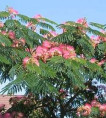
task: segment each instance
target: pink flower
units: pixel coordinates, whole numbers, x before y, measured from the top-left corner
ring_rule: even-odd
[[[42,15],[38,14],[34,16],[35,19],[42,18]]]
[[[50,34],[54,37],[56,37],[58,34],[54,31],[50,31]]]
[[[98,45],[101,41],[99,37],[91,36],[91,41],[94,48]]]
[[[66,59],[71,59],[76,57],[76,53],[74,52],[70,52],[66,50],[64,50],[63,53],[63,57]]]
[[[51,48],[51,42],[50,42],[46,40],[44,41],[43,42],[42,46],[47,48]]]
[[[91,108],[92,107],[91,104],[86,103],[85,105],[86,107]]]
[[[84,25],[85,27],[89,27],[88,26],[87,22],[85,18],[81,18],[77,20],[77,23]]]
[[[100,114],[102,117],[106,116],[106,104],[102,104],[101,106],[100,104],[99,111],[100,109]]]
[[[28,22],[26,25],[26,27],[31,27],[33,25],[32,22]]]
[[[18,13],[18,11],[17,11],[12,8],[8,8],[8,12],[11,14],[17,15]]]
[[[91,106],[94,107],[99,107],[100,105],[100,103],[95,100],[92,100],[91,102]]]
[[[38,46],[36,49],[36,56],[39,57],[40,57],[45,54],[48,50],[48,48],[42,46]]]
[[[22,44],[24,46],[26,42],[24,38],[20,38],[20,40],[19,40]]]
[[[15,39],[15,32],[11,31],[9,31],[8,35],[10,39]]]
[[[99,36],[98,37],[101,41],[106,42],[106,36],[105,37]],[[102,30],[101,32],[106,35],[106,32],[106,31]]]
[[[102,104],[101,106],[100,104],[99,110],[101,111],[105,111],[106,113],[106,104]]]
[[[71,46],[67,45],[66,48],[68,51],[75,51],[73,46]]]
[[[34,63],[38,66],[39,66],[39,62],[36,58],[32,58],[32,63]]]
[[[0,22],[0,27],[1,29],[4,25],[4,23]]]
[[[10,113],[5,113],[3,118],[12,118],[12,117]]]
[[[93,57],[90,61],[91,63],[95,63],[97,60],[94,58]]]
[[[19,45],[19,41],[17,40],[13,40],[13,43],[11,47],[18,47]]]
[[[77,110],[77,113],[79,117],[81,113],[82,116],[86,116],[90,115],[91,111],[91,109],[90,105],[87,104],[87,105],[79,107]]]
[[[99,62],[98,63],[99,66],[103,65],[106,61],[106,60],[102,60]]]
[[[70,52],[66,50],[63,51],[63,56],[65,59],[69,59],[70,57]]]
[[[26,66],[29,62],[30,58],[29,57],[25,57],[22,62],[23,62],[23,66],[26,67]]]
[[[41,17],[42,19],[43,17],[39,14],[37,14],[37,15],[33,17],[39,22]]]
[[[60,48],[58,47],[53,47],[55,48],[51,48],[49,51],[49,54],[52,56],[62,56],[62,52]]]
[[[66,45],[64,44],[60,44],[59,47],[60,49],[65,50],[66,50]]]
[[[5,35],[8,33],[5,31],[1,31],[2,34]]]

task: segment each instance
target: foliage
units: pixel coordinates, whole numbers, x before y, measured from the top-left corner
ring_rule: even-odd
[[[8,94],[13,94],[22,90],[23,87],[26,91],[26,94],[31,93],[36,97],[36,101],[40,101],[40,103],[35,110],[39,112],[34,112],[36,106],[34,103],[34,108],[30,109],[31,113],[27,112],[27,117],[32,117],[34,118],[37,114],[37,118],[45,117],[46,118],[59,118],[70,117],[74,118],[78,117],[76,114],[77,108],[82,105],[93,100],[95,95],[99,92],[97,87],[92,84],[92,80],[95,78],[101,82],[105,83],[106,79],[106,73],[105,75],[106,67],[105,59],[106,57],[106,38],[105,25],[98,24],[93,22],[88,25],[85,18],[80,19],[76,22],[68,21],[63,24],[58,25],[58,24],[48,19],[38,15],[32,18],[23,15],[18,13],[17,11],[9,7],[7,11],[0,12],[0,20],[1,18],[0,27],[0,74],[1,72],[0,79],[1,84],[2,83],[8,80],[10,81],[9,84],[4,87],[1,92],[3,93],[8,92]],[[61,33],[56,33],[57,29],[60,29]],[[104,103],[105,99],[103,98],[102,102]],[[93,35],[91,38],[91,33]],[[88,117],[91,118],[91,116]]]

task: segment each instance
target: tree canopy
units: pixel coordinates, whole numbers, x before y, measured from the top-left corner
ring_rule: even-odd
[[[99,118],[105,117],[106,113],[106,108],[105,99],[100,91],[100,87],[93,85],[92,81],[95,79],[97,82],[106,83],[106,62],[106,25],[104,25],[92,22],[88,24],[86,18],[82,18],[77,20],[76,22],[72,21],[67,21],[61,24],[58,24],[44,17],[39,14],[31,18],[27,16],[20,14],[12,8],[8,8],[7,11],[0,12],[0,82],[3,83],[9,80],[9,84],[8,84],[2,89],[1,93],[9,92],[7,94],[13,94],[25,89],[27,95],[31,94],[35,100],[32,108],[28,114],[27,110],[27,117],[38,118],[63,118],[68,117],[72,118],[83,117],[95,118],[95,116]],[[92,106],[93,102],[98,103],[99,106],[93,105]],[[100,106],[104,107],[103,108],[102,111]]]

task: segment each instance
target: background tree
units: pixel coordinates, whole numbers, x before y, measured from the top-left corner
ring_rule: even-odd
[[[59,25],[52,21],[39,15],[30,18],[21,14],[17,11],[12,8],[7,8],[7,11],[0,12],[0,20],[1,18],[0,27],[0,73],[1,71],[0,80],[1,83],[5,82],[9,80],[9,84],[4,87],[1,92],[3,93],[8,92],[8,94],[13,94],[19,91],[21,91],[23,87],[26,91],[26,95],[32,94],[34,99],[33,104],[26,117],[39,118],[43,117],[48,118],[60,118],[69,117],[73,118],[82,117],[88,117],[92,118],[96,116],[97,117],[105,117],[106,112],[103,108],[103,114],[93,114],[99,112],[100,107],[96,106],[98,109],[91,110],[91,106],[87,105],[87,109],[80,107],[82,105],[86,103],[91,103],[92,100],[96,99],[103,104],[105,101],[104,97],[100,93],[98,87],[92,84],[92,80],[96,79],[98,81],[105,83],[105,77],[106,65],[105,61],[106,55],[106,35],[105,30],[106,26],[91,22],[89,26],[85,18],[82,18],[76,21],[78,22],[68,21]],[[83,109],[80,110],[79,111],[78,107]],[[83,112],[86,112],[85,116],[84,116]],[[97,95],[98,99],[94,97]],[[20,102],[16,104],[19,106]],[[24,104],[25,100],[21,103]],[[12,113],[12,110],[8,111]],[[15,110],[18,111],[12,106]],[[93,35],[91,38],[91,34]]]

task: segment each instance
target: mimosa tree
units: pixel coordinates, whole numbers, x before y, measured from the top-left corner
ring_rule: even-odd
[[[88,24],[85,18],[78,19],[76,22],[68,21],[62,24],[58,24],[40,15],[37,15],[32,18],[18,13],[19,12],[12,8],[8,8],[7,11],[0,12],[0,68],[0,82],[3,83],[9,80],[9,84],[4,87],[1,92],[3,93],[7,92],[12,95],[23,89],[25,89],[27,97],[18,99],[16,98],[11,99],[12,107],[8,112],[12,115],[13,111],[17,112],[17,104],[19,107],[18,111],[25,113],[22,117],[41,118],[76,118],[80,117],[95,118],[101,118],[106,116],[106,108],[105,99],[102,94],[102,92],[100,93],[98,86],[93,85],[92,82],[94,79],[104,84],[106,80],[106,73],[105,75],[106,67],[106,33],[105,31],[106,25],[102,25],[97,23],[90,22],[92,23]],[[14,99],[15,99],[17,103],[14,107]]]

